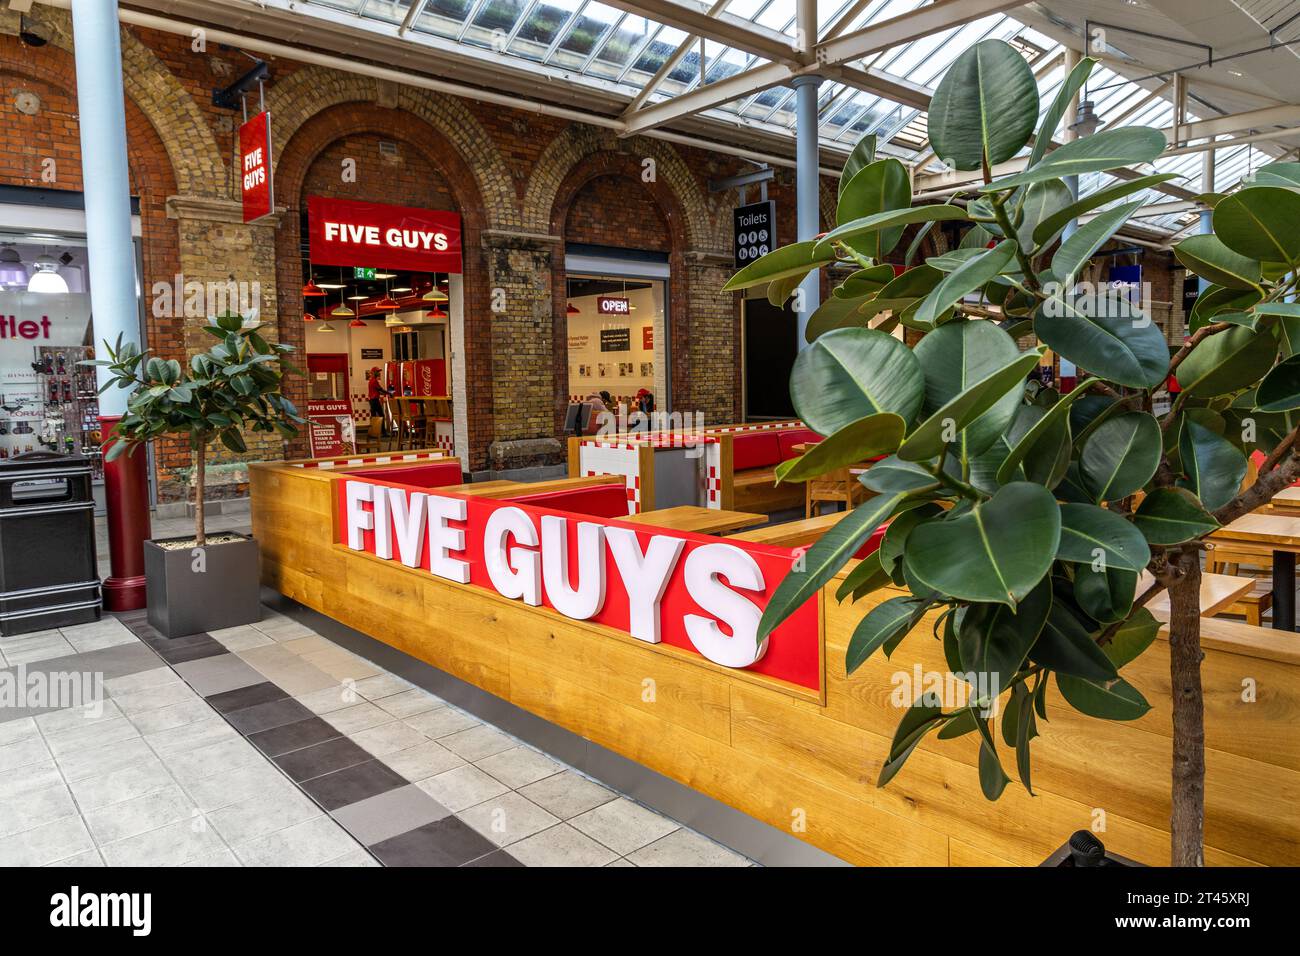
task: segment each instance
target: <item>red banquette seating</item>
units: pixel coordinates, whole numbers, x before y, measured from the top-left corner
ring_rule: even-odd
[[[733,508],[740,510],[768,513],[785,508],[799,507],[804,503],[803,484],[776,485],[774,471],[779,463],[799,456],[793,446],[802,443],[817,443],[822,437],[808,428],[788,428],[744,432],[732,436]]]
[[[520,504],[531,505],[578,514],[604,518],[620,518],[627,517],[629,510],[626,485],[621,482],[574,489],[515,496],[505,500]]]
[[[359,471],[354,474],[379,480],[426,488],[443,487],[461,484],[463,480],[460,463],[455,459],[443,462],[433,461],[408,467],[376,469],[372,471]]]

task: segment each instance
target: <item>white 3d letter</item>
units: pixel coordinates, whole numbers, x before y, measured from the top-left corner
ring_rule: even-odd
[[[374,552],[377,557],[390,561],[393,556],[392,517],[390,505],[393,495],[403,496],[403,492],[399,489],[374,486],[372,504],[374,536]]]
[[[354,550],[364,550],[364,531],[374,527],[373,513],[361,507],[361,502],[372,501],[372,485],[356,481],[347,481],[345,491],[347,534],[347,546]]]
[[[504,597],[523,600],[527,604],[538,607],[541,603],[541,579],[540,554],[527,548],[538,546],[537,530],[525,512],[518,508],[504,507],[494,511],[486,523],[483,544],[485,563],[493,586]],[[521,547],[510,548],[507,556],[507,537],[512,535]]]
[[[450,520],[466,521],[467,508],[465,500],[435,496],[430,496],[427,503],[428,517],[428,542],[430,558],[430,569],[433,574],[458,583],[468,583],[470,579],[470,568],[467,562],[448,557],[448,551],[463,551],[465,547],[465,535],[463,530],[449,527],[446,522]]]
[[[604,604],[606,592],[604,541],[604,528],[600,525],[588,522],[579,522],[577,527],[578,567],[578,584],[576,588],[570,586],[568,552],[568,521],[556,515],[546,515],[541,518],[543,573],[546,592],[552,606],[564,615],[577,620],[587,620],[599,613]]]
[[[409,502],[403,489],[390,489],[390,504],[395,526],[399,558],[405,566],[413,568],[418,566],[425,529],[427,494],[422,492],[412,492],[409,497]]]
[[[660,535],[653,536],[645,553],[641,552],[636,533],[631,529],[611,526],[606,529],[606,539],[629,598],[629,615],[628,630],[633,637],[652,643],[660,643],[660,603],[686,540]]]
[[[765,588],[762,572],[751,555],[733,545],[711,544],[694,549],[686,558],[685,575],[688,592],[698,605],[730,627],[732,633],[729,637],[720,629],[718,621],[698,615],[685,615],[684,622],[688,636],[698,651],[709,660],[728,667],[746,667],[761,659],[767,648],[767,638],[759,645],[755,640],[762,611],[753,603],[732,588],[761,591]],[[719,577],[726,577],[725,585]]]

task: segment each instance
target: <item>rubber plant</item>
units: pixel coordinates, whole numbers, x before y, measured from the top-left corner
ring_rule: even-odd
[[[263,324],[231,313],[209,319],[203,328],[219,341],[206,351],[192,355],[187,368],[176,360],[157,357],[129,342],[105,343],[106,358],[80,363],[107,367],[109,378],[100,388],[100,394],[112,388],[132,390],[127,399],[127,409],[105,441],[108,462],[166,434],[186,436],[191,451],[195,477],[195,542],[200,548],[206,544],[204,500],[207,447],[216,439],[236,454],[248,451],[243,431],[276,433],[291,440],[304,420],[280,390],[284,374],[298,371],[283,357],[294,349],[291,345],[267,341],[259,332]]]
[[[837,575],[880,524],[890,523],[880,548],[851,569],[834,596],[852,602],[890,584],[906,593],[875,603],[852,632],[845,664],[850,674],[875,652],[891,655],[930,611],[950,670],[970,688],[961,707],[924,694],[905,711],[878,777],[884,787],[926,735],[971,738],[983,794],[995,801],[1010,781],[1003,764],[1008,759],[1031,795],[1031,741],[1049,712],[1052,686],[1065,704],[1097,719],[1138,720],[1153,706],[1121,671],[1153,643],[1160,625],[1144,605],[1167,588],[1171,604],[1170,657],[1173,729],[1171,859],[1175,865],[1203,864],[1204,750],[1199,590],[1204,539],[1217,528],[1260,506],[1300,476],[1300,307],[1295,300],[1300,249],[1300,163],[1274,163],[1227,195],[1207,195],[1214,232],[1186,237],[1173,248],[1180,263],[1204,281],[1183,346],[1171,351],[1161,330],[1121,293],[1075,281],[1091,259],[1143,205],[1142,193],[1174,177],[1144,172],[1167,145],[1161,131],[1130,126],[1054,144],[1067,105],[1096,63],[1084,58],[1042,112],[1031,68],[1010,44],[980,41],[955,62],[934,93],[929,118],[930,145],[948,167],[983,174],[944,204],[913,205],[908,171],[894,158],[877,158],[870,138],[856,146],[840,179],[835,228],[816,238],[777,249],[741,270],[725,285],[729,291],[764,285],[778,305],[812,272],[832,266],[851,269],[812,316],[789,383],[796,413],[825,439],[806,455],[780,466],[777,480],[796,481],[882,455],[859,479],[873,494],[820,539],[781,583],[761,618],[759,640]],[[887,261],[910,224],[968,226],[957,248],[898,272]],[[1046,347],[1088,372],[1068,395],[1027,380]],[[1114,183],[1077,200],[1065,177],[1114,171]],[[1156,415],[1153,399],[1173,374],[1181,388],[1167,413]],[[1249,454],[1266,453],[1257,481],[1243,489]],[[900,325],[923,334],[912,349],[890,333]],[[1000,176],[999,167],[1024,152],[1020,171]]]

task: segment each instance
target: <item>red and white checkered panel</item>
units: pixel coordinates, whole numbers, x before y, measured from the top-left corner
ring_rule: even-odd
[[[703,469],[702,503],[706,507],[720,510],[722,506],[721,487],[721,444],[716,441],[706,446],[701,460]]]
[[[306,468],[329,469],[375,464],[383,464],[441,459],[449,457],[443,450],[428,450],[415,452],[332,458],[318,461],[293,461],[285,463],[295,467]]]
[[[579,470],[583,476],[592,476],[605,474],[622,476],[625,480],[628,500],[629,514],[636,514],[641,512],[641,489],[638,446],[630,442],[608,442],[596,440],[582,442],[579,448]]]

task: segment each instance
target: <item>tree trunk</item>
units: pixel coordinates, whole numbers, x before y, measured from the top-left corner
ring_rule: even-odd
[[[1193,548],[1170,555],[1171,569],[1179,573],[1170,587],[1170,665],[1173,714],[1172,804],[1171,815],[1171,862],[1173,866],[1203,867],[1204,781],[1204,710],[1200,667],[1203,656],[1200,641],[1200,607],[1199,592],[1201,577],[1199,553]]]
[[[196,471],[195,486],[195,505],[196,547],[204,547],[206,543],[205,520],[205,474],[206,440],[201,438],[196,448],[194,458]]]

